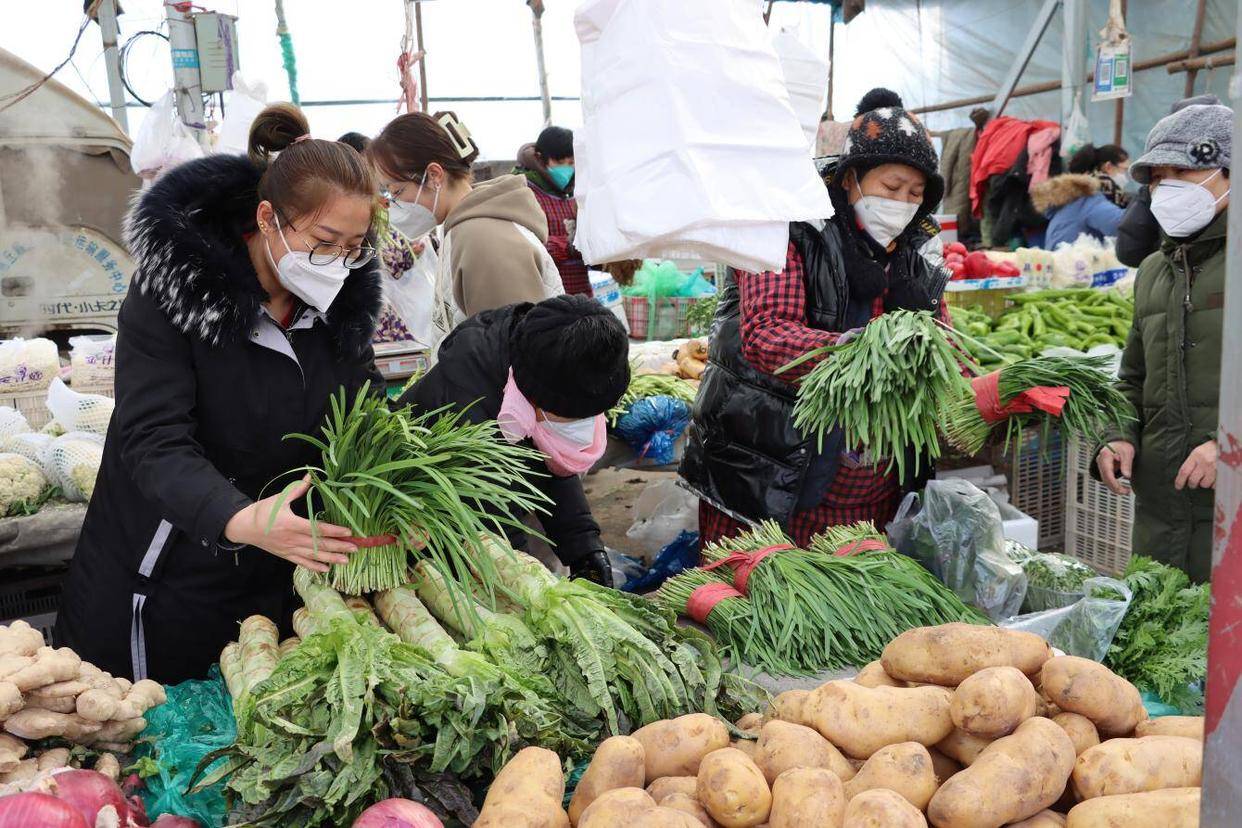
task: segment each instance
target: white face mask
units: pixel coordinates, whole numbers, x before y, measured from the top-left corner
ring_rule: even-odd
[[[417,202],[424,186],[421,182],[413,202],[405,202],[392,198],[389,203],[389,224],[410,239],[419,239],[439,225],[434,212],[438,206],[439,186],[435,187],[432,210]]]
[[[1230,193],[1228,189],[1220,198],[1213,198],[1212,193],[1203,185],[1221,173],[1219,169],[1201,183],[1197,183],[1176,179],[1164,179],[1153,190],[1151,198],[1151,211],[1166,234],[1174,238],[1182,238],[1198,232],[1208,225],[1216,215],[1216,205]]]
[[[590,447],[594,441],[595,431],[595,417],[590,418],[573,420],[566,422],[560,422],[545,418],[541,425],[545,430],[558,436],[574,446],[584,449]]]
[[[310,252],[294,251],[289,247],[278,217],[274,217],[278,232],[287,252],[280,257],[279,261],[273,261],[270,245],[265,241],[268,257],[276,271],[279,282],[288,290],[308,305],[322,312],[326,312],[341,289],[350,272],[341,258],[327,265],[310,264]]]
[[[1109,175],[1118,190],[1125,190],[1130,180],[1127,172],[1116,172]]]
[[[884,197],[863,195],[857,181],[854,186],[858,190],[860,198],[854,205],[854,211],[864,229],[880,247],[886,247],[905,230],[919,210],[921,205]]]

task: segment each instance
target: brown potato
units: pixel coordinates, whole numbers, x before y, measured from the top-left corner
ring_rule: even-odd
[[[1007,828],[1063,828],[1066,824],[1066,818],[1064,815],[1051,810],[1044,810],[1029,818],[1015,823],[1011,823]]]
[[[1199,828],[1201,788],[1193,787],[1094,798],[1076,805],[1067,815],[1066,828]]]
[[[732,741],[729,746],[741,751],[753,759],[757,754],[757,740],[751,739],[744,739],[740,738]]]
[[[604,792],[618,788],[642,787],[645,779],[645,767],[644,748],[638,740],[628,736],[613,736],[603,741],[596,750],[572,797],[568,811],[571,823],[577,824],[584,810]]]
[[[838,828],[843,821],[846,802],[841,780],[835,774],[822,768],[793,768],[782,773],[772,785],[772,806],[768,824],[770,828],[803,828],[807,826],[824,826],[828,828]]]
[[[1079,713],[1094,722],[1101,737],[1107,738],[1129,735],[1146,715],[1139,692],[1131,683],[1095,661],[1073,656],[1060,656],[1048,660],[1041,669],[1042,691],[1046,697],[1064,711]]]
[[[1035,715],[1040,705],[1040,699],[1029,679],[1017,668],[1006,666],[984,668],[965,679],[954,692],[950,712],[956,727],[974,736],[994,739],[1012,733],[1021,722]]]
[[[860,685],[867,687],[885,686],[898,687],[906,686],[904,682],[900,682],[894,679],[885,672],[882,663],[877,660],[869,663],[863,667],[853,680]]]
[[[938,748],[933,747],[928,749],[939,786],[941,784],[949,778],[962,770],[963,766],[957,761],[942,753]]]
[[[814,691],[808,705],[812,705],[816,729],[827,739],[849,755],[858,758],[867,758],[883,747],[900,742],[915,741],[926,746],[940,742],[954,730],[949,706],[953,691],[940,687],[902,688],[884,687],[867,688],[850,681],[830,681]]]
[[[771,804],[771,792],[762,772],[744,753],[730,747],[711,752],[702,759],[698,774],[698,797],[710,815],[725,828],[751,828],[768,820]]]
[[[683,793],[696,798],[698,781],[696,776],[669,776],[655,780],[648,785],[646,790],[656,803],[660,804],[663,799],[674,793]]]
[[[1080,755],[1086,750],[1100,743],[1099,735],[1093,722],[1084,716],[1076,713],[1062,712],[1050,718],[1065,730],[1070,737],[1075,746],[1076,754]]]
[[[564,796],[564,778],[559,757],[553,751],[536,747],[527,747],[517,753],[498,773],[488,791],[480,815],[472,828],[566,828],[570,825],[568,817],[561,804]]]
[[[1198,739],[1201,743],[1204,739],[1204,716],[1164,716],[1158,718],[1145,720],[1138,723],[1135,729],[1134,736],[1141,737],[1155,735],[1162,735],[1179,736]]]
[[[1050,720],[1036,717],[1024,721],[1013,734],[996,740],[981,753],[972,765],[949,779],[934,793],[927,810],[929,821],[938,828],[994,828],[1030,817],[1054,804],[1061,797],[1074,766],[1075,755],[1072,742],[1064,730]]]
[[[730,734],[725,724],[715,717],[701,713],[693,713],[669,720],[661,720],[645,726],[631,734],[643,745],[646,765],[646,783],[665,776],[684,776],[697,774],[700,760],[710,752],[730,746]]]
[[[1136,739],[1120,738],[1110,740],[1090,748],[1077,757],[1072,777],[1074,789],[1080,800],[1172,788],[1201,786],[1203,743],[1196,739],[1177,736],[1148,736]]]
[[[769,717],[798,724],[808,724],[805,720],[804,704],[812,692],[801,688],[780,693],[773,699],[770,706]]]
[[[955,687],[979,670],[996,666],[1012,666],[1029,676],[1037,674],[1044,662],[1051,658],[1051,649],[1044,639],[1032,633],[961,623],[950,623],[938,626],[911,629],[894,638],[884,649],[881,659],[885,672],[894,679]]]
[[[657,807],[655,801],[642,788],[632,787],[630,788],[618,788],[602,793],[583,812],[580,819],[576,824],[577,828],[615,828],[619,826],[638,824],[639,815],[643,815]]]
[[[927,822],[923,814],[897,793],[886,789],[873,789],[862,793],[850,800],[846,809],[843,828],[927,828]]]
[[[924,810],[937,788],[938,784],[931,757],[926,747],[916,742],[905,742],[884,747],[871,756],[854,778],[844,784],[845,798],[849,801],[866,790],[887,789],[898,793],[920,811]]]
[[[694,816],[682,810],[675,808],[658,806],[652,809],[642,813],[638,824],[648,828],[702,828],[703,824]],[[618,823],[619,827],[625,824]]]
[[[676,810],[689,815],[702,825],[708,828],[715,828],[718,824],[711,817],[695,796],[682,793],[672,793],[656,803],[661,807]]]
[[[757,735],[764,725],[768,721],[768,717],[758,713],[750,713],[745,715],[736,722],[736,726],[739,730]]]
[[[772,784],[784,771],[798,767],[825,768],[844,780],[854,777],[855,770],[840,752],[817,731],[808,727],[779,720],[771,720],[764,726],[752,758],[763,773],[768,783]]]

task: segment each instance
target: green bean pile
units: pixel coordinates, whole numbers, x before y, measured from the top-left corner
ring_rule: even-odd
[[[1001,404],[1008,403],[1021,392],[1040,386],[1065,386],[1071,391],[1060,417],[1041,411],[1014,414],[998,424],[985,422],[976,405],[973,391],[968,391],[946,402],[942,415],[944,436],[952,446],[967,454],[976,454],[982,449],[995,428],[1004,427],[1006,442],[1015,449],[1021,441],[1023,429],[1038,424],[1045,439],[1053,424],[1059,421],[1065,430],[1080,435],[1092,444],[1099,443],[1108,430],[1122,427],[1133,418],[1130,406],[1107,372],[1113,360],[1110,355],[1076,357],[1037,357],[1020,361],[1000,369],[998,390]]]
[[[814,432],[822,449],[824,435],[838,426],[844,430],[846,448],[867,448],[874,457],[888,459],[890,470],[895,463],[900,481],[906,480],[908,472],[918,473],[924,453],[934,460],[941,454],[937,424],[944,402],[970,393],[970,385],[961,370],[968,357],[952,345],[949,332],[928,311],[902,311],[889,312],[872,320],[857,337],[844,344],[828,346],[806,354],[780,370],[785,371],[809,359],[825,356],[801,381],[794,411],[794,424],[804,432]],[[907,453],[913,449],[914,469],[907,469]]]

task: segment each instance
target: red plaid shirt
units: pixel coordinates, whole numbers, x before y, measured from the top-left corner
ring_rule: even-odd
[[[775,375],[776,370],[809,351],[836,342],[841,333],[824,331],[807,326],[805,275],[802,257],[791,241],[784,272],[736,273],[740,297],[742,355],[758,370]],[[870,520],[882,528],[895,514],[902,494],[895,469],[887,473],[876,467],[852,468],[842,464],[819,505],[792,515],[790,532],[795,543],[805,546],[812,536],[831,526]],[[747,527],[702,500],[699,515],[701,540],[704,545],[742,533]],[[809,360],[779,377],[796,385],[820,360]],[[885,312],[882,294],[873,302],[871,318],[876,318]],[[949,322],[946,305],[942,300],[937,307],[940,319]]]
[[[576,203],[573,198],[550,193],[544,190],[528,177],[527,182],[547,218],[549,233],[546,246],[556,264],[562,279],[564,289],[567,294],[592,296],[587,268],[580,253],[570,243],[565,221],[576,221]]]

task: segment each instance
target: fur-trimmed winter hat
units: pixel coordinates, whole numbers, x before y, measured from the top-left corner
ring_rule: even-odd
[[[597,301],[583,296],[564,295],[542,301],[530,308],[513,329],[510,346],[511,364],[516,386],[532,405],[560,417],[587,418],[609,411],[626,391],[629,383],[628,340],[624,327],[614,314]]]
[[[929,213],[940,203],[944,190],[944,182],[939,172],[937,155],[925,128],[915,116],[907,112],[899,95],[885,88],[875,88],[862,97],[858,105],[856,115],[851,125],[836,172],[837,181],[849,169],[854,169],[858,178],[871,169],[884,163],[901,163],[922,171],[927,176],[922,213]]]

